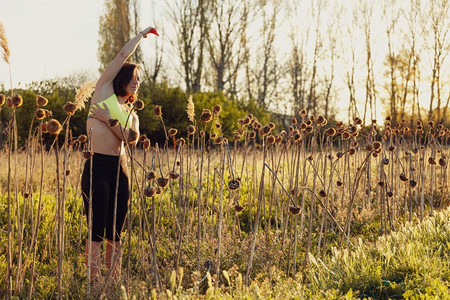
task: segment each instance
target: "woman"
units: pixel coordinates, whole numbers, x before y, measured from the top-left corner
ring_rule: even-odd
[[[121,244],[120,239],[120,234],[126,217],[129,197],[129,183],[125,151],[123,142],[130,134],[139,135],[139,120],[135,113],[130,113],[127,103],[132,103],[139,88],[140,80],[140,70],[136,64],[126,63],[127,58],[135,51],[141,40],[151,33],[158,35],[154,27],[148,27],[126,43],[118,55],[105,70],[96,84],[95,91],[91,100],[91,105],[87,122],[87,130],[90,135],[92,149],[94,153],[92,157],[92,178],[91,177],[91,163],[90,159],[86,161],[82,177],[82,188],[85,211],[89,221],[89,206],[90,184],[92,180],[92,240],[89,248],[89,238],[87,238],[85,254],[87,263],[90,255],[91,263],[91,278],[96,278],[101,266],[101,246],[106,237],[106,264],[109,269],[114,266],[114,270],[120,270],[120,254],[119,261],[115,262],[115,255],[120,253]],[[110,126],[110,120],[117,119],[119,123],[115,126]],[[117,172],[120,163],[119,177],[117,180]],[[118,275],[118,271],[112,274]]]

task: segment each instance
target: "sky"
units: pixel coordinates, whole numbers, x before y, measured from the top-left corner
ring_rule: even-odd
[[[11,74],[13,88],[25,88],[27,83],[58,77],[66,76],[76,73],[87,73],[92,74],[92,78],[97,78],[99,65],[97,55],[99,18],[104,12],[104,0],[0,0],[0,21],[4,26],[10,50]],[[161,35],[157,40],[168,42],[165,36],[170,36],[171,24],[165,18],[163,13],[158,13],[158,9],[165,4],[154,0],[142,0],[140,4],[141,24],[155,26]],[[373,35],[378,39],[373,45],[376,64],[375,68],[379,68],[386,52],[383,23],[374,23],[373,28]],[[4,85],[7,90],[10,86],[8,65],[0,59],[0,85]],[[348,99],[342,75],[337,75],[336,85],[339,93],[338,99]],[[287,41],[278,41],[278,50],[282,51],[282,46],[290,42],[288,38],[288,25],[284,23],[285,27],[278,30],[277,38],[284,37]],[[348,9],[347,15],[340,15],[340,22],[353,20],[350,7],[360,0],[345,0],[345,5]],[[140,44],[146,58],[151,59],[150,46],[155,42],[151,39]],[[363,36],[356,36],[360,48],[356,45],[356,53],[361,53],[360,58],[364,58]],[[300,29],[310,26],[308,18],[298,18],[294,19]],[[180,69],[174,60],[165,60],[165,67],[169,69]],[[345,62],[341,61],[336,67],[343,73],[346,69]],[[363,89],[357,91],[358,98],[363,99]],[[302,7],[297,8],[308,16],[310,12]],[[364,73],[355,74],[361,81],[364,77]],[[345,103],[334,103],[341,107],[348,107]],[[329,23],[328,18],[324,18],[324,24]],[[339,44],[340,47],[346,48],[346,44]],[[334,10],[332,6],[327,10]],[[182,78],[178,75],[180,83]]]
[[[65,76],[75,72],[87,71],[97,74],[98,63],[97,58],[99,16],[103,13],[103,0],[0,0],[0,21],[4,27],[11,54],[10,58],[11,66],[12,84],[14,88],[23,88],[28,83],[58,76]],[[10,87],[8,65],[2,60],[0,64],[0,84]]]

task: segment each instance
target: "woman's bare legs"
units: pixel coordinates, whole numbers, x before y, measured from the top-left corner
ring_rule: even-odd
[[[97,276],[99,275],[99,273],[101,266],[101,247],[103,242],[94,241],[90,241],[92,242],[91,247],[91,276],[91,280]],[[87,240],[86,243],[85,252],[85,256],[86,266],[88,266],[89,254],[89,240]]]
[[[121,243],[120,241],[116,241],[106,240],[106,265],[110,270],[113,266],[112,275],[114,277],[119,277],[121,273]]]

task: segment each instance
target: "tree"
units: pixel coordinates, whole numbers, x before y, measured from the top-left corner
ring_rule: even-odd
[[[266,107],[268,106],[267,100],[271,98],[276,93],[277,83],[280,76],[278,68],[275,46],[275,33],[277,26],[278,15],[280,10],[278,3],[274,1],[271,6],[266,3],[262,3],[260,8],[262,13],[262,25],[260,35],[262,37],[262,41],[259,47],[255,47],[258,49],[257,54],[258,59],[254,68],[253,75],[255,80],[257,93],[257,101],[261,106]]]
[[[450,48],[448,37],[449,25],[448,13],[450,5],[449,0],[431,0],[428,13],[426,18],[429,22],[427,27],[424,31],[425,37],[432,36],[432,40],[428,42],[428,48],[431,58],[431,72],[430,95],[430,102],[428,114],[428,119],[433,120],[433,108],[434,102],[436,99],[436,114],[435,118],[438,122],[442,121],[441,111],[442,93],[442,89],[444,84],[441,79],[444,62]]]
[[[372,44],[371,29],[373,10],[373,4],[372,0],[365,0],[360,8],[362,19],[360,24],[362,28],[364,33],[366,53],[366,65],[367,71],[365,89],[365,101],[363,117],[364,126],[366,121],[367,107],[369,104],[370,114],[370,118],[373,120],[376,113],[376,106],[373,104],[376,103],[376,94],[374,73],[373,66],[374,68],[374,63],[372,55]]]
[[[100,17],[99,26],[99,44],[98,53],[100,64],[99,72],[103,72],[104,70],[109,64],[118,54],[122,48],[130,38],[131,34],[131,28],[129,4],[129,0],[105,0],[105,11],[104,15]]]
[[[197,92],[201,90],[202,84],[202,77],[204,69],[205,53],[205,43],[209,28],[209,24],[208,9],[211,1],[201,0],[177,0],[173,7],[169,7],[171,17],[175,25],[176,39],[171,42],[176,49],[182,65],[182,74],[184,78],[185,85],[188,92]]]
[[[207,45],[214,81],[213,86],[216,91],[225,91],[226,87],[230,90],[230,83],[235,77],[242,66],[245,58],[245,50],[240,46],[239,41],[241,37],[239,33],[247,30],[243,26],[247,24],[245,14],[246,10],[241,10],[244,5],[244,0],[225,0],[223,1],[210,1],[211,6],[209,7],[210,19],[210,28],[207,37]]]
[[[390,115],[392,118],[393,125],[398,122],[398,111],[397,102],[398,98],[397,91],[396,64],[397,64],[395,51],[393,43],[394,43],[393,39],[395,32],[395,28],[397,24],[398,20],[400,16],[400,11],[395,5],[395,0],[387,0],[383,2],[383,14],[385,18],[386,26],[386,32],[388,48],[388,58],[387,58],[389,69],[390,84],[389,93]],[[409,78],[406,83],[408,85]],[[406,76],[407,78],[410,76]]]

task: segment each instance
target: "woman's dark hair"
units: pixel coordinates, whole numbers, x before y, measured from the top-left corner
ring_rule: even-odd
[[[132,63],[124,63],[122,67],[114,79],[113,82],[114,93],[119,96],[125,96],[127,95],[126,91],[126,87],[128,83],[132,80],[135,70],[138,69],[139,71],[139,65]],[[127,103],[131,103],[134,102],[134,95],[132,95],[127,99]]]

